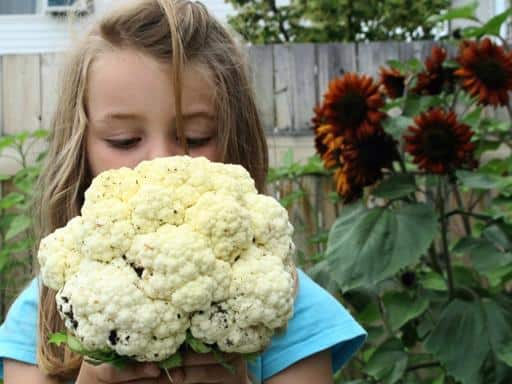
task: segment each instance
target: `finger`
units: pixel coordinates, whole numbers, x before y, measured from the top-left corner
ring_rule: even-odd
[[[130,365],[121,369],[112,366],[108,364],[101,364],[95,368],[96,376],[101,383],[115,383],[131,381],[139,379],[157,378],[161,373],[159,368],[154,364],[147,363],[145,364],[136,364]]]
[[[208,365],[220,364],[218,358],[212,353],[198,353],[191,351],[189,351],[184,354],[183,359],[183,366]],[[223,360],[228,363],[235,360],[240,355],[234,354],[227,354],[221,353]]]
[[[234,382],[235,377],[243,377],[243,369],[235,366],[235,373],[232,373],[224,367],[218,364],[216,365],[202,365],[184,367],[184,377],[183,384],[208,383],[219,383]]]

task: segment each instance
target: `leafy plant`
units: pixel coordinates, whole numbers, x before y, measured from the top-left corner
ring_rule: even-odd
[[[333,226],[327,224],[328,236],[323,252],[308,272],[347,305],[369,333],[366,347],[335,379],[351,383],[429,383],[498,384],[512,382],[512,164],[509,153],[512,149],[511,108],[508,93],[512,88],[512,62],[506,41],[499,44],[487,37],[496,33],[511,11],[507,11],[477,28],[461,30],[461,34],[472,38],[461,43],[457,55],[450,58],[445,47],[435,46],[426,61],[388,62],[388,67],[382,68],[380,82],[359,74],[348,74],[333,80],[313,119],[316,147],[327,174],[334,178],[335,188],[343,206],[336,200],[333,209],[340,209]],[[475,7],[463,7],[441,14],[439,21],[462,17],[473,19]],[[300,178],[299,165],[290,163],[287,171],[282,169],[276,174]],[[308,194],[301,194],[293,204],[309,198]]]
[[[32,250],[34,241],[31,232],[32,220],[30,212],[32,196],[34,192],[34,185],[40,171],[40,166],[45,153],[41,152],[36,159],[30,159],[34,146],[44,140],[48,133],[44,130],[38,130],[33,132],[24,132],[0,137],[0,156],[4,161],[10,161],[13,168],[18,170],[13,174],[0,174],[0,180],[2,184],[2,190],[0,202],[0,322],[2,322],[8,305],[32,274],[33,260]]]
[[[450,0],[419,0],[415,1],[405,0],[376,0],[364,1],[338,0],[291,0],[287,5],[278,5],[275,0],[225,0],[233,5],[237,14],[228,18],[229,24],[248,41],[258,44],[289,42],[371,41],[386,40],[411,40],[428,39],[434,37],[434,29],[438,23],[435,18],[425,21],[431,16],[436,15],[450,6]]]

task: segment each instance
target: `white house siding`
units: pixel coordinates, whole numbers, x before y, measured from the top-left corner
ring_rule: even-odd
[[[91,19],[102,14],[115,4],[125,0],[94,0],[94,13],[73,25],[61,17],[41,14],[35,15],[0,15],[0,55],[13,54],[45,53],[65,50],[68,46],[74,34],[79,34]],[[226,22],[227,15],[233,13],[233,8],[229,5],[224,3],[224,0],[203,0],[203,2],[211,11],[214,15],[222,21]]]

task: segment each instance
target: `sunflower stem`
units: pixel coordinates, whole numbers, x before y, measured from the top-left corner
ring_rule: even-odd
[[[457,205],[460,211],[464,212],[466,210],[465,209],[460,192],[458,188],[457,183],[455,177],[451,177],[450,180],[450,184],[452,185],[452,189],[456,200]],[[470,215],[462,215],[462,219],[466,235],[471,237],[472,231],[469,219]]]
[[[382,299],[379,297],[377,297],[378,307],[383,323],[385,329],[389,336],[393,336],[393,332],[386,313]]]
[[[438,207],[440,214],[441,228],[442,246],[446,265],[448,282],[449,298],[450,302],[454,297],[454,282],[453,273],[450,254],[449,252],[447,231],[448,231],[447,218],[445,214],[445,196],[444,192],[442,176],[439,176],[438,189],[437,193],[438,201]]]
[[[460,94],[460,89],[457,87],[456,91],[454,93],[453,100],[450,109],[451,111],[455,112],[456,105],[458,100],[459,92]]]
[[[439,273],[442,274],[442,269],[440,264],[439,261],[437,253],[433,244],[429,247],[429,250],[428,250],[431,260],[432,265],[434,270]]]
[[[472,217],[476,219],[488,222],[493,222],[491,221],[495,220],[492,216],[464,211],[459,209],[458,209],[445,213],[445,218],[448,218],[455,215],[460,215],[464,217]]]

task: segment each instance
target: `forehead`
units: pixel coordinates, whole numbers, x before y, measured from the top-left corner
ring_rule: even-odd
[[[88,78],[87,106],[88,112],[96,117],[114,111],[120,111],[144,114],[164,113],[175,114],[175,106],[174,87],[170,64],[165,64],[153,58],[132,49],[119,49],[100,54],[91,65]],[[194,64],[186,66],[181,75],[182,103],[182,109],[185,114],[188,108],[200,107],[213,113],[214,104],[214,89],[212,77],[204,65]]]

